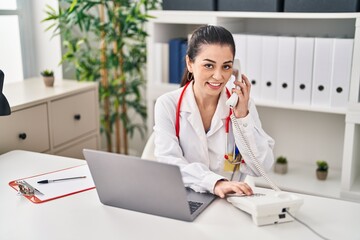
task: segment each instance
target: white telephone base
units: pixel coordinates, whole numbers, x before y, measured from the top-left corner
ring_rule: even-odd
[[[293,194],[279,191],[280,192],[269,192],[262,194],[255,194],[251,196],[242,195],[238,195],[232,194],[227,197],[227,201],[231,203],[236,207],[250,214],[255,224],[259,226],[287,222],[295,220],[287,213],[287,211],[291,213],[294,217],[300,207],[303,203],[303,199]]]

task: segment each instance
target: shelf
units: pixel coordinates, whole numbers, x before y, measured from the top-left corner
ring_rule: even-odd
[[[315,112],[330,113],[344,115],[346,114],[346,109],[344,108],[321,107],[308,106],[304,105],[284,104],[278,102],[264,101],[260,100],[256,100],[255,102],[256,106],[266,107],[270,107],[286,109],[297,110]]]
[[[341,180],[341,171],[337,169],[330,168],[327,179],[323,181],[317,179],[315,171],[316,169],[316,165],[296,163],[297,162],[290,162],[288,166],[288,173],[283,175],[274,173],[273,171],[269,172],[269,176],[279,188],[285,191],[289,191],[302,193],[327,197],[340,198]],[[260,178],[255,177],[254,180],[255,185],[261,187],[270,187],[263,178],[259,177]]]
[[[354,181],[351,188],[350,187],[350,191],[342,191],[341,193],[341,197],[345,198],[344,199],[356,201],[360,201],[360,176],[358,176]]]
[[[276,101],[254,99],[261,121],[263,129],[275,140],[274,155],[284,155],[290,160],[289,171],[287,175],[281,175],[271,172],[270,176],[281,189],[309,194],[360,201],[360,87],[360,68],[356,67],[360,65],[360,13],[297,13],[275,12],[189,11],[150,11],[149,14],[155,17],[149,21],[147,88],[148,114],[148,128],[152,129],[154,123],[153,110],[154,103],[160,95],[179,88],[179,84],[169,84],[164,77],[157,72],[159,66],[156,64],[164,64],[159,57],[158,46],[176,37],[186,37],[198,26],[204,24],[218,25],[227,28],[232,34],[258,34],[262,35],[325,38],[354,38],[353,54],[348,103],[345,107],[339,108],[325,106],[321,107],[310,105],[297,105]],[[325,159],[330,165],[329,177],[326,181],[317,180],[315,172],[316,166],[315,159]],[[264,179],[256,178],[255,183],[260,186],[266,186]]]
[[[282,19],[352,19],[360,17],[360,13],[301,13],[279,12],[243,12],[221,11],[178,11],[158,10],[153,11],[149,11],[149,15],[157,17],[152,21],[156,22],[160,22],[166,19],[167,24],[169,21],[169,16],[176,21],[176,19],[181,19],[182,22],[189,18],[184,18],[184,16],[188,16],[191,19],[187,21],[193,22],[196,21],[192,18],[196,17],[202,19],[205,17],[220,17],[249,18],[255,18],[259,19],[263,18]]]
[[[351,190],[357,193],[358,193],[359,197],[360,195],[360,176],[357,176],[357,177],[354,182],[352,186]]]

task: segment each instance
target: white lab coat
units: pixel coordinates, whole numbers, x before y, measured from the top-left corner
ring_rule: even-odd
[[[189,187],[198,192],[212,192],[217,181],[224,178],[223,170],[226,147],[225,119],[229,114],[229,107],[224,103],[228,100],[225,88],[221,94],[213,117],[210,130],[206,133],[204,130],[200,114],[195,99],[191,84],[185,91],[182,102],[180,112],[180,124],[179,141],[176,135],[175,127],[176,115],[176,109],[179,98],[183,88],[167,93],[158,98],[155,105],[155,124],[154,128],[155,136],[155,156],[158,161],[178,165],[180,168],[185,186]],[[263,131],[254,102],[250,101],[249,106],[249,114],[244,118],[236,119],[239,125],[246,138],[253,153],[257,159],[262,165],[267,172],[270,169],[274,161],[273,152],[274,140]],[[234,144],[234,139],[246,163],[241,165],[242,180],[246,174],[254,176],[260,176],[258,172],[251,169],[252,163],[248,151],[241,143],[239,134],[233,134],[234,130],[234,122],[230,128],[229,138]]]

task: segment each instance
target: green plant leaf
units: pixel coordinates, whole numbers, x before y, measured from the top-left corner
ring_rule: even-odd
[[[80,81],[97,81],[99,85],[99,100],[101,105],[110,104],[110,112],[106,113],[101,110],[101,131],[106,134],[113,132],[115,122],[119,118],[126,131],[126,135],[131,137],[136,130],[143,134],[146,129],[146,106],[144,102],[143,89],[145,84],[144,77],[144,72],[146,61],[146,32],[144,23],[152,16],[147,14],[147,9],[155,9],[160,6],[160,0],[141,0],[137,1],[129,0],[61,0],[58,12],[50,6],[46,8],[46,18],[42,21],[52,23],[46,30],[53,29],[53,34],[61,34],[65,51],[62,57],[61,63],[67,63],[75,68],[76,78]],[[105,7],[105,22],[100,22],[99,11],[100,3]],[[105,61],[101,61],[100,41],[106,44]],[[134,114],[140,116],[144,123],[133,123]],[[101,71],[107,71],[107,80],[101,79]],[[101,33],[105,31],[105,39],[101,38]],[[123,112],[123,103],[127,111]]]

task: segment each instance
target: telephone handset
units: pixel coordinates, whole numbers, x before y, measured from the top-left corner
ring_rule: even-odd
[[[233,69],[238,72],[237,73],[236,80],[238,81],[242,81],[242,76],[240,63],[239,59],[235,59],[233,65]],[[230,107],[235,107],[238,101],[238,95],[236,93],[232,93],[232,94],[228,100],[227,99],[226,105],[228,105]],[[238,88],[237,86],[236,88]]]
[[[281,192],[281,191],[272,181],[268,176],[262,166],[256,158],[249,145],[246,137],[241,130],[237,122],[236,118],[233,113],[231,116],[231,120],[234,124],[234,130],[240,138],[241,144],[250,157],[250,161],[252,162],[255,169],[252,170],[259,172],[262,177],[268,182],[270,186],[275,192],[264,194],[255,194],[251,196],[241,195],[229,195],[226,199],[236,207],[252,215],[253,220],[256,225],[265,225],[295,220],[292,218],[303,203],[303,199],[293,194]],[[234,92],[231,97],[227,100],[226,104],[231,108],[236,106],[238,99],[238,95]],[[233,69],[238,71],[237,81],[242,80],[241,75],[240,60],[234,59]],[[248,167],[252,168],[252,164],[248,164]]]

